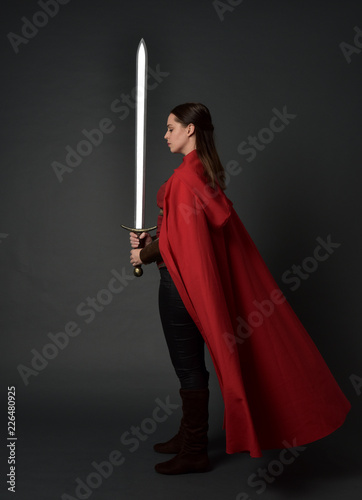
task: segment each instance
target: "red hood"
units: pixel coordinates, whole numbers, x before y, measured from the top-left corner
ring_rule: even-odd
[[[229,219],[231,212],[232,203],[225,195],[218,185],[215,190],[205,182],[204,168],[199,158],[196,149],[184,156],[182,164],[175,170],[175,175],[184,183],[189,187],[195,196],[198,203],[196,210],[203,210],[205,214],[209,224],[216,228],[222,227]]]

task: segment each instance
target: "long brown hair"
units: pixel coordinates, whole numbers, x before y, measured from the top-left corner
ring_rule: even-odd
[[[195,127],[196,141],[196,148],[199,158],[203,165],[205,174],[211,186],[215,188],[218,184],[223,191],[226,187],[225,182],[225,172],[216,149],[214,138],[214,128],[209,110],[206,106],[200,103],[185,103],[175,107],[171,112],[184,127],[192,123]]]

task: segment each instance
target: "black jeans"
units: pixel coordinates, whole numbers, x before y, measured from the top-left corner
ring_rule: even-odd
[[[204,349],[204,340],[197,327],[187,311],[166,267],[160,268],[159,307],[160,315],[163,328],[172,363],[179,379],[182,389],[203,389],[208,387],[209,374],[205,366]]]

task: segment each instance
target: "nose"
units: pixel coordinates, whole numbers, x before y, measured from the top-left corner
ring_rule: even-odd
[[[164,139],[168,140],[167,139],[167,137],[168,133],[167,131],[164,137]]]

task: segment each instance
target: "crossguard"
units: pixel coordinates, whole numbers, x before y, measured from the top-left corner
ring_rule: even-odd
[[[139,229],[133,228],[123,225],[121,225],[121,227],[128,231],[133,232],[137,234],[140,234],[144,232],[149,232],[153,230],[157,229],[157,225],[149,228]],[[143,275],[143,271],[141,265],[134,267],[133,273],[136,277],[140,277]],[[140,240],[140,244],[138,248],[140,248],[142,243]]]

